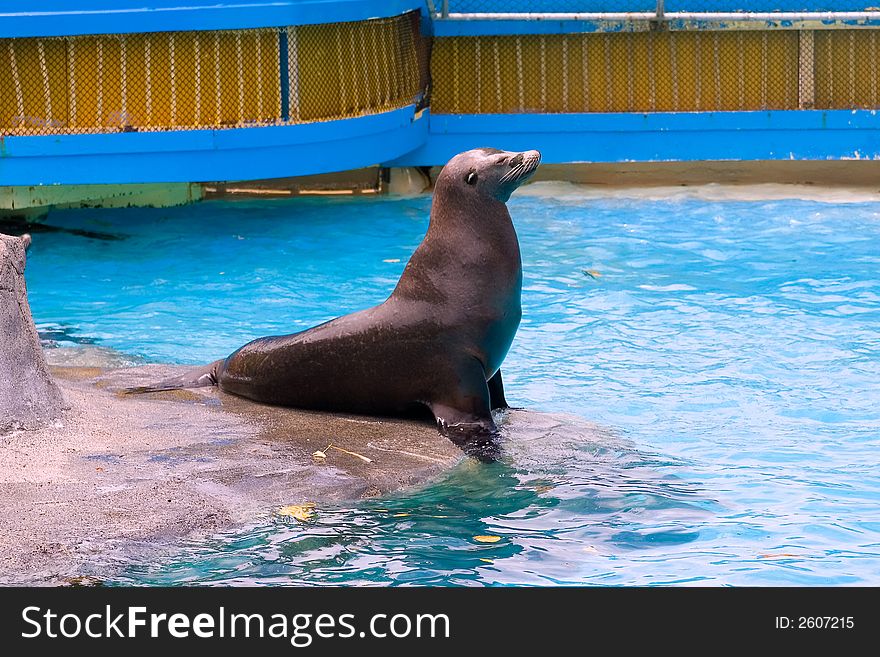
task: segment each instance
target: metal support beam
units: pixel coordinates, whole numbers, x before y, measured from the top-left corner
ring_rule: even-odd
[[[813,109],[815,105],[815,67],[814,30],[803,30],[799,32],[798,55],[798,108],[803,109]]]

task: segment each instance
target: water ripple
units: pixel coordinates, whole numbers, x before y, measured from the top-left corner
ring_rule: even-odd
[[[880,203],[671,197],[617,198],[567,192],[559,197],[517,196],[510,202],[524,257],[523,324],[504,367],[509,399],[517,405],[570,417],[512,437],[506,461],[492,466],[467,463],[427,488],[388,500],[320,509],[315,523],[304,527],[271,522],[191,545],[159,564],[132,564],[120,581],[140,583],[543,585],[553,584],[740,585],[880,584],[880,277]],[[257,335],[293,331],[383,300],[426,229],[428,198],[411,199],[298,199],[276,202],[212,203],[167,210],[85,210],[54,213],[52,223],[70,229],[123,231],[127,240],[98,243],[66,231],[42,235],[33,246],[28,273],[33,310],[47,337],[69,348],[112,348],[136,359],[195,363],[212,361]],[[588,418],[610,431],[600,440],[575,418]],[[499,535],[498,543],[480,544],[476,535]]]

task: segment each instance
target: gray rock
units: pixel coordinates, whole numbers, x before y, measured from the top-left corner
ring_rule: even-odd
[[[33,321],[28,301],[24,275],[27,248],[30,244],[30,236],[18,237],[0,235],[0,435],[18,429],[36,429],[46,425],[60,416],[63,405],[63,397],[48,370]]]

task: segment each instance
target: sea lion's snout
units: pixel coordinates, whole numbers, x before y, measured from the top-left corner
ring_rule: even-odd
[[[530,151],[521,152],[516,154],[508,160],[508,166],[512,169],[524,164],[526,169],[537,167],[541,159],[541,155],[539,151],[535,150],[528,150]]]
[[[536,150],[530,150],[520,154],[523,158],[522,164],[524,173],[521,177],[523,179],[529,178],[533,175],[540,163],[542,158],[541,153]]]
[[[505,183],[513,183],[516,187],[523,183],[533,175],[541,161],[541,153],[535,149],[523,152],[517,153],[508,159],[507,162],[509,169],[501,178],[500,182]]]

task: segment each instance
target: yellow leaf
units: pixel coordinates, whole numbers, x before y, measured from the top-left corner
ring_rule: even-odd
[[[372,463],[372,459],[369,458],[355,452],[350,451],[331,445],[327,449],[333,449],[338,451],[355,457],[367,463]]]
[[[315,503],[307,503],[302,505],[291,505],[280,508],[277,513],[279,516],[286,517],[291,517],[302,522],[308,522],[314,515]]]
[[[316,451],[312,454],[313,458],[320,459],[326,459],[327,454],[323,451],[320,450]]]
[[[496,543],[501,540],[501,536],[491,535],[478,535],[473,537],[475,541],[482,543]]]
[[[409,513],[397,513],[392,516],[394,517],[406,517],[410,515]]]
[[[484,558],[479,558],[481,559],[479,560],[489,564],[491,564],[495,562],[491,559]]]
[[[600,278],[602,275],[599,271],[590,269],[592,270],[583,270],[583,273],[588,276],[594,279],[594,280]]]

